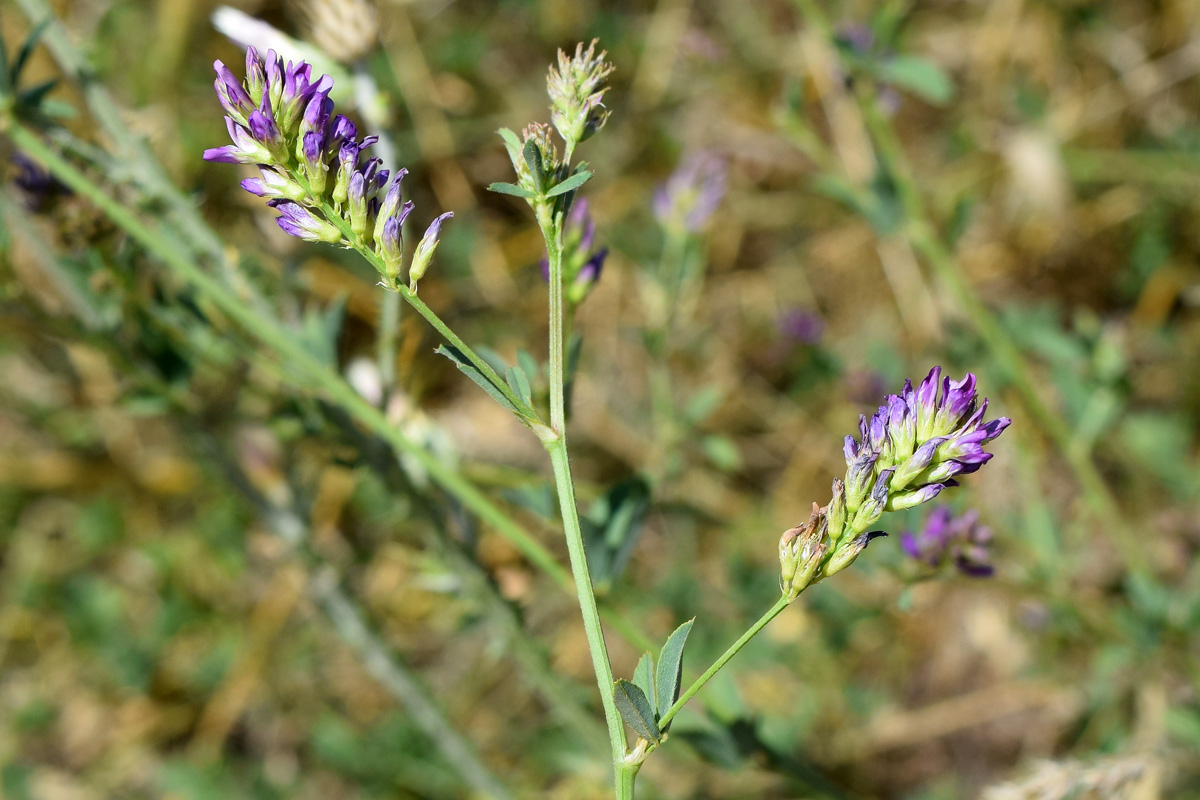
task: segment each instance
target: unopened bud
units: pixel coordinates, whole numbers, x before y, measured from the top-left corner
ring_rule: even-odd
[[[418,245],[414,254],[409,273],[410,289],[415,292],[417,288],[417,283],[423,276],[428,268],[439,242],[440,230],[444,221],[453,216],[453,212],[446,212],[438,217],[430,224]]]

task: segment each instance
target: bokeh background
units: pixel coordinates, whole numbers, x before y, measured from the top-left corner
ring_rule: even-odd
[[[843,473],[841,438],[890,391],[934,366],[977,374],[994,412],[1014,419],[987,468],[941,498],[958,512],[974,507],[993,534],[989,579],[927,568],[906,557],[895,534],[922,526],[929,507],[884,517],[887,531],[850,570],[806,593],[705,690],[641,773],[644,798],[1176,798],[1200,796],[1200,590],[1197,425],[1200,414],[1200,4],[1192,0],[903,2],[502,0],[314,0],[308,3],[240,2],[237,9],[320,51],[337,75],[342,111],[388,135],[416,206],[410,240],[441,210],[456,211],[420,295],[462,335],[513,362],[521,348],[543,361],[546,332],[540,237],[523,203],[483,189],[511,172],[495,129],[546,119],[545,71],[557,48],[598,37],[615,66],[608,127],[579,150],[597,172],[586,191],[609,261],[576,320],[583,347],[573,391],[572,449],[604,604],[623,620],[608,636],[617,674],[629,676],[643,646],[696,616],[684,670],[695,675],[777,597],[777,541]],[[1,137],[7,180],[0,210],[0,790],[6,800],[479,797],[445,741],[456,736],[514,797],[603,798],[609,790],[601,719],[578,609],[554,579],[330,395],[141,246],[95,204],[51,181]],[[248,174],[198,157],[226,139],[210,71],[216,57],[241,70],[241,50],[213,26],[210,0],[3,0],[0,26],[11,59],[37,22],[54,15],[21,76],[27,86],[58,78],[43,138],[273,326],[311,352],[565,563],[540,445],[434,351],[437,336],[412,313],[391,318],[369,269],[338,250],[289,240],[237,182]],[[687,230],[654,216],[654,193],[681,166],[701,158],[725,189],[716,213]]]

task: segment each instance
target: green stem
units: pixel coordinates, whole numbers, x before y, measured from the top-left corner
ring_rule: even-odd
[[[462,353],[464,357],[490,381],[519,412],[524,422],[538,421],[536,411],[526,404],[496,371],[458,336],[418,297],[416,292],[399,282],[394,290],[430,324],[449,344]],[[291,170],[291,175],[311,197],[319,199],[316,205],[321,211],[326,220],[335,226],[342,233],[343,239],[381,275],[386,274],[382,259],[355,234],[350,225],[333,206],[310,188],[299,170]]]
[[[547,248],[550,276],[549,287],[549,355],[548,360],[551,434],[544,436],[544,443],[551,460],[571,567],[593,666],[603,706],[613,758],[615,787],[618,800],[632,800],[633,775],[628,774],[624,762],[627,745],[624,723],[616,707],[614,692],[614,679],[586,557],[569,462],[565,421],[564,319],[561,227],[547,204],[538,208],[538,220]]]
[[[521,413],[526,420],[538,420],[537,412],[527,404],[490,365],[455,334],[408,286],[401,285],[396,289],[403,299],[415,310],[449,343],[464,354],[471,363],[484,374]]]
[[[627,764],[623,763],[617,766],[617,800],[634,800],[635,794],[635,783],[641,764]]]
[[[614,690],[615,681],[608,655],[584,549],[565,440],[560,437],[545,443],[552,464],[559,500],[570,562],[594,671],[603,706],[613,758],[618,798],[633,797],[622,793],[622,767],[627,744],[623,721],[615,705]]]
[[[561,230],[548,207],[544,205],[538,209],[538,220],[547,248],[550,278],[549,283],[549,355],[548,362],[550,410],[550,424],[552,429],[565,444],[565,392],[563,287]]]
[[[784,595],[745,632],[697,679],[681,694],[679,698],[663,715],[659,721],[659,728],[665,728],[690,699],[713,677],[753,638],[794,600]]]
[[[380,302],[380,319],[377,337],[377,361],[385,402],[394,388],[396,380],[396,341],[399,325],[401,297],[396,293],[383,291]]]

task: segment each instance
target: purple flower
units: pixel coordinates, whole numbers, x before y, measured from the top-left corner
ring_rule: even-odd
[[[786,312],[780,319],[778,325],[780,334],[796,343],[806,345],[816,345],[820,340],[825,330],[825,321],[815,312],[807,309],[795,308]]]
[[[281,214],[276,220],[280,228],[291,235],[307,241],[323,241],[333,243],[340,241],[341,233],[331,224],[319,219],[295,202],[280,202],[275,207]]]
[[[947,507],[942,506],[930,513],[922,530],[917,534],[907,531],[901,534],[901,546],[910,557],[934,567],[940,567],[949,556],[957,570],[971,577],[987,577],[994,573],[988,549],[992,539],[992,530],[980,523],[978,511],[970,510],[956,518]]]
[[[900,395],[891,395],[871,418],[860,417],[860,441],[846,443],[846,452],[861,458],[863,451],[869,451],[877,456],[876,471],[895,467],[890,488],[896,494],[910,492],[925,485],[944,482],[955,475],[973,473],[993,456],[983,448],[1009,426],[1010,420],[1004,417],[983,423],[988,401],[977,397],[975,375],[969,374],[960,381],[943,378],[940,367],[934,367],[915,389],[907,381]]]
[[[415,250],[409,272],[410,288],[414,293],[417,289],[417,284],[425,272],[439,243],[441,227],[445,221],[453,216],[453,212],[446,212],[434,219],[426,230]]]
[[[656,192],[653,202],[653,213],[660,223],[669,228],[680,227],[689,232],[696,233],[703,229],[720,204],[726,192],[728,166],[724,158],[712,151],[700,151],[688,157]]]
[[[941,367],[934,367],[916,388],[907,380],[899,394],[888,396],[872,417],[860,416],[858,438],[847,436],[843,448],[848,468],[844,482],[834,480],[832,501],[825,508],[816,508],[806,530],[823,532],[822,551],[828,560],[808,570],[799,569],[800,556],[794,537],[781,539],[780,552],[786,594],[791,598],[807,585],[848,567],[871,538],[862,538],[885,511],[902,510],[926,503],[957,484],[955,477],[975,473],[994,456],[983,448],[1011,424],[1007,417],[984,422],[988,401],[977,396],[975,375],[969,374],[958,382],[942,376]],[[989,574],[986,545],[991,533],[977,524],[977,514],[951,525],[946,510],[931,515],[931,523],[919,538],[907,533],[902,542],[908,551],[927,560],[951,547],[956,565],[967,574]]]
[[[262,59],[253,47],[247,48],[246,81],[242,83],[219,61],[215,63],[217,96],[225,112],[231,145],[205,150],[204,159],[217,162],[259,165],[262,177],[245,179],[241,184],[251,194],[262,197],[281,213],[277,221],[281,229],[297,238],[339,244],[372,254],[389,287],[395,287],[402,259],[401,227],[413,204],[402,200],[400,183],[406,171],[401,169],[388,189],[389,171],[377,157],[360,164],[362,151],[378,140],[372,135],[357,141],[357,127],[345,116],[334,114],[334,105],[329,96],[333,83],[329,76],[313,76],[310,64],[286,62],[272,50]],[[428,248],[423,270],[433,249]]]
[[[11,155],[11,162],[16,169],[13,182],[23,195],[24,205],[31,211],[40,211],[53,197],[71,194],[70,190],[42,168],[38,163],[18,151]]]
[[[576,306],[585,299],[599,279],[608,253],[607,246],[593,251],[595,236],[595,224],[590,215],[588,201],[582,197],[574,201],[564,224],[563,235],[563,280],[566,287],[566,298],[571,305]],[[548,282],[550,278],[548,258],[543,258],[539,264],[543,280]]]

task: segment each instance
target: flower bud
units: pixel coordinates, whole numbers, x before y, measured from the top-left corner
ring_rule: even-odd
[[[780,540],[779,546],[781,570],[781,589],[790,598],[794,598],[813,581],[819,570],[829,547],[828,520],[814,502],[812,515],[805,523],[785,531]]]
[[[847,517],[845,501],[845,487],[842,481],[835,478],[832,483],[832,498],[827,507],[826,515],[828,519],[828,528],[831,541],[836,545],[842,538]]]
[[[845,479],[846,505],[847,511],[851,513],[856,512],[862,503],[872,485],[877,455],[868,449],[863,448],[849,468]]]
[[[349,211],[350,223],[351,228],[355,235],[361,238],[366,234],[369,223],[366,190],[366,179],[362,171],[353,173],[350,179],[347,202]]]
[[[593,135],[603,127],[610,113],[603,105],[603,97],[608,89],[606,80],[614,68],[605,60],[607,52],[594,53],[596,42],[594,39],[585,52],[579,43],[572,58],[559,49],[557,68],[552,65],[547,80],[547,87],[551,102],[551,121],[570,149]]]
[[[929,466],[934,460],[939,448],[946,439],[940,438],[935,438],[926,442],[917,448],[915,452],[896,469],[891,480],[891,488],[895,491],[899,491],[910,485],[913,479]]]
[[[409,272],[410,289],[415,292],[419,281],[427,270],[439,242],[440,230],[444,221],[453,216],[453,212],[446,212],[438,217],[430,224],[415,250]]]
[[[402,266],[401,219],[395,215],[387,218],[384,222],[380,235],[376,237],[380,253],[384,263],[384,273],[389,285],[394,285],[399,276]]]
[[[947,485],[940,483],[934,483],[919,488],[913,491],[891,496],[886,505],[886,511],[898,511],[908,509],[929,501],[936,497]]]
[[[324,194],[327,182],[328,168],[324,161],[323,142],[323,135],[315,131],[310,131],[304,135],[300,143],[300,163],[313,194],[319,197]]]
[[[276,221],[281,229],[293,236],[308,241],[321,241],[329,243],[340,243],[342,239],[342,234],[334,225],[313,216],[310,212],[294,202],[281,202],[276,207],[280,214]]]
[[[872,540],[888,535],[883,531],[870,531],[860,535],[842,545],[833,555],[825,565],[822,571],[822,577],[829,577],[851,565]]]
[[[888,500],[889,494],[888,485],[894,470],[888,469],[880,473],[868,496],[864,500],[855,515],[852,526],[855,531],[860,531],[875,523],[882,515]]]
[[[401,184],[403,179],[407,174],[407,169],[399,169],[396,174],[379,210],[373,234],[374,240],[379,241],[383,232],[383,227],[389,218],[397,215],[400,211],[402,203]],[[403,222],[404,217],[402,215],[399,221]]]

